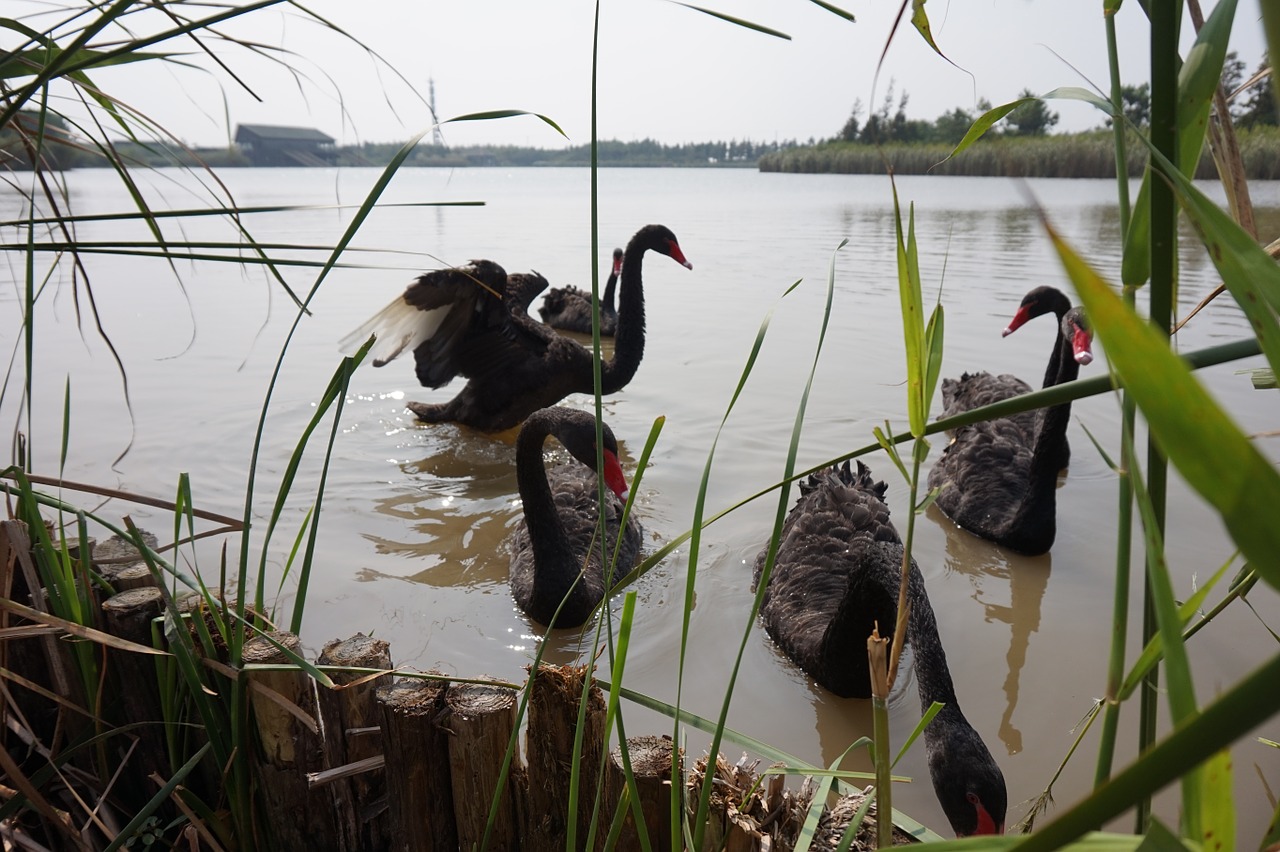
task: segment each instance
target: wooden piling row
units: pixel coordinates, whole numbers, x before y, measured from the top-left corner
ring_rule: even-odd
[[[595,820],[594,849],[602,849],[612,826],[619,850],[641,850],[641,825],[652,849],[671,851],[673,743],[669,737],[636,736],[606,754],[605,699],[585,668],[545,666],[530,674],[523,749],[518,739],[521,693],[508,685],[474,680],[451,682],[442,674],[394,678],[388,643],[361,635],[327,644],[317,660],[321,666],[370,670],[330,672],[335,689],[321,688],[293,659],[302,652],[298,637],[284,632],[255,636],[244,647],[242,681],[247,688],[256,743],[253,759],[262,810],[260,841],[277,850],[311,852],[449,852],[481,846],[504,852],[549,852],[572,847],[585,850]],[[706,833],[712,844],[734,852],[791,849],[815,789],[809,782],[796,794],[785,789],[782,775],[760,779],[747,759],[731,765],[721,757],[714,762],[715,795]],[[167,775],[168,762],[154,659],[104,645],[108,689],[126,722],[139,722],[128,778],[148,788]],[[140,645],[151,646],[154,620],[163,614],[164,596],[124,543],[107,547],[110,561],[94,568],[122,588],[101,603],[101,629]],[[0,593],[16,601],[34,577],[22,524],[0,523]],[[43,667],[46,689],[56,688],[57,666],[47,666],[71,645],[36,631],[30,639],[0,643],[1,653],[35,652],[31,672]],[[843,801],[824,814],[813,848],[834,848],[856,806]],[[682,755],[676,755],[681,810],[693,807],[708,771],[705,758],[686,774]],[[576,782],[579,808],[570,814],[569,791]],[[582,744],[578,764],[571,762],[576,740]],[[42,589],[27,596],[38,610]]]

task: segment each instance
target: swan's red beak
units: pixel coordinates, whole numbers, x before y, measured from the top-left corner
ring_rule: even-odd
[[[1093,359],[1091,348],[1092,336],[1090,332],[1077,326],[1074,332],[1072,342],[1075,362],[1082,365],[1087,365],[1091,363]]]
[[[991,815],[979,801],[975,806],[977,813],[977,825],[972,836],[989,835],[1004,835],[1004,825],[1001,823],[997,824]]]
[[[622,262],[621,258],[615,258],[613,262],[612,273],[615,276],[621,275],[620,274],[622,266]]]
[[[1007,327],[1002,333],[1002,337],[1005,337],[1017,330],[1031,318],[1030,314],[1031,310],[1029,305],[1021,305]]]
[[[668,240],[667,246],[667,250],[668,255],[688,269],[692,270],[694,266],[685,257],[679,245],[673,240]]]
[[[606,486],[625,502],[628,496],[629,490],[619,460],[613,452],[605,449],[604,456],[604,477]]]

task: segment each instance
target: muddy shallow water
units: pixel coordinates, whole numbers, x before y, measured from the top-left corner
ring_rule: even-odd
[[[647,222],[663,222],[675,231],[694,271],[651,253],[644,264],[649,329],[645,358],[633,383],[603,403],[630,477],[655,418],[666,420],[638,492],[637,509],[652,548],[688,529],[706,458],[762,321],[773,311],[760,358],[717,443],[706,505],[714,513],[778,481],[821,326],[829,267],[836,269],[831,321],[816,373],[797,458],[803,469],[868,443],[886,419],[904,429],[904,374],[889,183],[884,177],[764,175],[750,170],[607,170],[600,172],[601,279],[610,250]],[[303,639],[309,649],[361,630],[389,639],[397,664],[520,679],[543,632],[512,608],[502,541],[518,518],[512,434],[492,438],[450,426],[420,426],[402,408],[406,400],[444,401],[458,388],[421,389],[404,360],[355,373],[328,475],[318,564],[311,581]],[[38,323],[34,450],[39,472],[56,472],[63,396],[69,379],[73,412],[66,477],[162,497],[172,496],[178,473],[189,471],[199,506],[239,516],[251,443],[272,366],[294,316],[286,296],[253,265],[175,263],[101,256],[88,267],[103,321],[127,370],[130,411],[109,352],[86,319],[78,324],[70,279],[45,294]],[[1006,773],[1012,825],[1045,785],[1074,740],[1076,725],[1103,689],[1110,631],[1116,502],[1114,477],[1084,431],[1116,453],[1119,403],[1105,395],[1073,407],[1072,464],[1059,485],[1058,539],[1049,556],[1024,558],[971,537],[931,509],[917,523],[916,548],[962,705]],[[415,270],[488,256],[512,271],[536,269],[555,284],[590,285],[588,174],[585,170],[405,170],[387,193],[392,202],[484,201],[484,206],[391,208],[374,213],[352,243],[365,249],[326,279],[290,345],[268,419],[254,506],[264,519],[290,452],[339,361],[335,342],[399,291]],[[1114,279],[1119,252],[1111,182],[904,177],[898,190],[915,211],[926,292],[942,291],[947,326],[944,376],[977,369],[1014,373],[1038,385],[1054,334],[1049,320],[1034,321],[1006,340],[1000,334],[1024,292],[1039,283],[1069,288],[1030,206],[1033,197],[1078,250]],[[703,533],[683,691],[685,708],[713,719],[719,713],[733,660],[749,628],[728,724],[805,760],[827,765],[871,726],[867,702],[839,699],[808,682],[749,620],[751,567],[774,522],[776,491],[718,520]],[[637,621],[625,677],[628,687],[673,702],[689,549],[683,547],[638,583]],[[358,203],[377,174],[370,170],[230,170],[222,174],[241,205]],[[1252,613],[1237,605],[1189,645],[1202,700],[1208,700],[1274,651],[1274,642]],[[1180,598],[1232,555],[1221,527],[1174,476],[1169,505],[1169,557]],[[1243,847],[1260,838],[1270,810],[1254,764],[1275,788],[1280,782],[1277,753],[1246,738],[1233,751]],[[1252,390],[1240,364],[1205,370],[1201,376],[1247,432],[1275,432],[1280,397]],[[345,209],[253,215],[248,225],[261,241],[331,245],[348,222]],[[1220,300],[1187,328],[1178,345],[1187,351],[1247,336],[1247,325],[1235,306]],[[918,780],[895,791],[895,805],[947,835],[918,746],[898,767]],[[74,206],[82,213],[124,209],[128,203],[108,172],[82,171],[68,175]],[[276,578],[315,490],[315,459],[268,553],[268,571]],[[1074,802],[1092,783],[1096,730],[1053,789],[1059,810]],[[1182,268],[1180,316],[1217,283],[1212,268],[1188,243]],[[865,459],[888,489],[898,528],[905,526],[907,487],[882,453]],[[893,706],[893,733],[899,743],[919,719],[918,701],[908,679]],[[1280,228],[1280,187],[1260,184],[1253,192],[1268,239]],[[193,206],[177,174],[155,182],[156,205]],[[670,733],[667,719],[628,707],[628,733]],[[163,534],[170,522],[157,509],[105,506]],[[548,658],[577,659],[580,636],[565,630],[549,638]],[[17,325],[17,285],[0,289],[0,301],[13,303],[0,343],[12,349]],[[1259,586],[1251,600],[1273,627],[1280,619],[1275,593]],[[185,239],[232,239],[222,226],[191,221]],[[101,222],[81,229],[83,240],[128,236],[127,228]],[[315,271],[294,267],[284,273],[298,291],[309,291]],[[0,410],[11,429],[19,415],[11,388]],[[1105,351],[1095,344],[1097,359],[1081,376],[1106,370]],[[216,549],[201,551],[201,569],[216,572]],[[1280,455],[1275,436],[1257,441],[1271,459]],[[1172,821],[1178,803],[1166,793],[1158,807]],[[1126,761],[1135,711],[1122,720]],[[293,581],[286,578],[282,603],[292,604]],[[1280,740],[1275,721],[1257,733]]]

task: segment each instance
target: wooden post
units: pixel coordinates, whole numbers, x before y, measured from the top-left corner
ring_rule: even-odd
[[[272,848],[317,852],[337,849],[338,828],[334,810],[325,789],[308,789],[305,774],[322,769],[322,744],[315,721],[316,701],[313,679],[300,670],[289,670],[247,672],[251,705],[260,743],[257,770],[266,802],[267,814],[263,822],[270,832]],[[243,652],[243,664],[290,664],[289,657],[263,636],[255,636],[246,643]],[[296,653],[300,645],[297,635],[286,633],[271,633],[272,639]],[[305,721],[281,704],[282,700],[308,716]]]
[[[9,519],[0,523],[0,596],[39,610],[36,593],[39,588],[39,579],[31,554],[31,544],[25,523]],[[51,668],[59,663],[52,644],[58,641],[53,630],[48,635],[0,640],[0,666],[35,684],[51,688],[54,692],[71,686],[60,682],[66,675],[58,668]],[[34,740],[52,746],[59,713],[57,704],[12,679],[6,685]],[[4,609],[0,614],[0,629],[35,626],[33,621]],[[0,705],[0,718],[8,719],[9,707]],[[0,729],[6,741],[10,735],[6,726]]]
[[[645,826],[652,849],[671,852],[671,835],[670,784],[673,741],[667,736],[638,736],[627,739],[627,746]],[[614,749],[606,766],[605,797],[606,806],[602,810],[608,816],[601,837],[613,819],[626,782],[621,750]],[[616,849],[620,852],[637,852],[642,849],[629,803],[628,814]]]
[[[377,680],[364,681],[341,690],[319,689],[319,713],[325,733],[324,743],[326,767],[333,768],[383,754],[382,739],[378,730],[379,712],[374,697]],[[386,779],[384,771],[380,769],[331,783],[328,787],[337,815],[340,832],[339,847],[344,852],[361,852],[385,848]],[[388,642],[359,634],[346,640],[334,640],[325,646],[318,660],[320,665],[388,669],[393,667]],[[367,675],[351,672],[330,672],[330,677],[338,686],[361,682]]]
[[[156,674],[156,660],[145,655],[107,647],[106,652],[110,688],[107,695],[118,700],[119,720],[122,724],[144,723],[132,733],[137,739],[134,764],[129,769],[136,770],[134,790],[140,806],[159,789],[155,783],[148,780],[153,772],[167,780],[172,769],[168,754],[163,724],[164,720]],[[106,633],[148,647],[152,644],[152,619],[161,614],[164,608],[163,592],[158,588],[151,586],[122,592],[111,597],[102,604]]]
[[[571,780],[573,747],[584,679],[588,676],[586,667],[544,665],[533,679],[528,707],[528,724],[526,733],[527,787],[525,806],[527,816],[522,833],[522,848],[527,852],[558,852],[566,848],[568,798]],[[589,828],[604,744],[605,702],[600,689],[593,683],[589,691],[580,764],[579,807],[577,818],[577,848],[583,848]],[[599,832],[607,832],[607,824]]]
[[[488,848],[513,851],[519,849],[516,796],[522,779],[518,754],[513,757],[512,767],[505,786],[499,791],[498,784],[508,743],[516,727],[516,693],[504,687],[470,683],[452,685],[446,697],[448,715],[445,724],[451,734],[449,741],[449,759],[454,795],[454,810],[458,828],[459,848],[466,849],[477,847],[483,839],[491,805],[497,789],[499,804]]]
[[[108,539],[94,544],[92,550],[92,559],[95,570],[119,591],[130,588],[151,584],[150,573],[137,548],[131,540],[114,534]],[[152,551],[158,547],[158,541],[155,535],[149,532],[140,530],[144,542]],[[118,576],[125,571],[131,572],[124,586],[117,582]],[[142,575],[146,576],[147,582],[139,581]],[[141,574],[136,570],[141,565]]]
[[[388,797],[388,831],[391,852],[454,852],[459,849],[449,762],[448,735],[439,725],[445,712],[446,682],[405,678],[376,688],[375,696],[381,711],[380,720]]]
[[[120,567],[114,574],[111,581],[113,586],[119,591],[145,587],[155,585],[155,579],[150,569],[144,561]]]

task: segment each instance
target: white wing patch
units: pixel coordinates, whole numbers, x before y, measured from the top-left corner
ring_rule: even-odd
[[[371,335],[376,335],[376,341],[369,353],[374,367],[381,367],[406,351],[412,351],[435,334],[453,305],[448,305],[428,310],[419,309],[406,303],[403,297],[399,296],[388,305],[339,341],[339,351],[345,355],[353,355]]]

